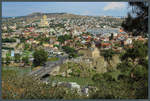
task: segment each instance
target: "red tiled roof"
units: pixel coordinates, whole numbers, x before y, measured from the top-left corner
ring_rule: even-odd
[[[28,33],[28,31],[24,31],[24,33]]]
[[[120,28],[119,32],[124,32],[123,29]]]
[[[101,46],[110,46],[112,44],[108,43],[102,43]]]
[[[28,40],[33,41],[35,39],[30,39]]]

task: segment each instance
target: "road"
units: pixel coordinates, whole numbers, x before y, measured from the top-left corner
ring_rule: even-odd
[[[37,79],[41,78],[46,75],[50,73],[51,72],[54,67],[55,69],[55,67],[60,65],[63,64],[64,60],[65,62],[67,58],[67,56],[59,56],[59,60],[57,61],[49,61],[45,63],[45,66],[40,66],[42,67],[34,71],[30,72],[28,76],[36,77],[34,78]]]

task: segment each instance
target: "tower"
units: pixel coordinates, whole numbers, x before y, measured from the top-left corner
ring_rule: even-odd
[[[92,52],[92,56],[93,58],[100,57],[100,52],[98,48],[96,47],[94,43],[92,45],[93,51]]]

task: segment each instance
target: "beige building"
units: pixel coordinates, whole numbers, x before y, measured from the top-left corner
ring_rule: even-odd
[[[92,46],[93,49],[92,54],[92,58],[95,58],[100,57],[100,51],[99,50],[95,45],[94,43]]]

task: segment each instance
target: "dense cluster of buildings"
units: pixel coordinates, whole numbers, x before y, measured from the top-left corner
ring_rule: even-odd
[[[2,39],[10,38],[16,39],[16,41],[11,43],[7,42],[3,43],[3,47],[5,47],[2,51],[3,51],[3,57],[6,57],[6,53],[9,51],[4,49],[7,48],[13,48],[15,52],[12,53],[19,53],[23,52],[25,47],[26,47],[25,44],[29,44],[30,48],[34,49],[40,47],[44,48],[46,50],[51,54],[49,55],[65,54],[61,48],[62,46],[66,46],[66,45],[74,48],[77,50],[84,49],[88,49],[90,44],[94,42],[98,48],[102,50],[106,50],[111,48],[116,51],[121,51],[123,48],[123,46],[127,46],[132,47],[133,40],[144,40],[141,36],[135,37],[132,36],[126,33],[122,30],[120,26],[115,27],[117,28],[112,28],[111,25],[116,24],[115,20],[118,19],[107,17],[109,18],[103,17],[89,17],[85,16],[81,17],[72,17],[67,19],[67,18],[58,17],[54,18],[55,17],[48,18],[45,14],[41,19],[37,21],[33,21],[29,23],[24,22],[26,21],[21,21],[17,26],[17,22],[12,25],[8,26],[4,23],[2,26],[2,31],[3,31],[2,35]],[[71,35],[72,39],[67,40],[66,39],[64,43],[60,43],[60,41],[58,41],[58,37],[63,35]]]

